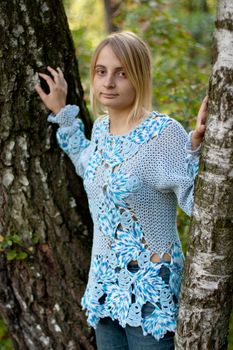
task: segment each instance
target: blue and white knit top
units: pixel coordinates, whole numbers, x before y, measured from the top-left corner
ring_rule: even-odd
[[[168,331],[175,331],[176,326],[177,306],[183,263],[183,255],[176,225],[176,216],[177,204],[190,216],[192,210],[194,179],[197,172],[199,149],[192,152],[190,137],[179,123],[166,115],[152,112],[135,128],[126,135],[120,136],[112,135],[109,130],[109,117],[98,118],[94,123],[91,140],[85,139],[83,122],[76,117],[80,109],[76,106],[67,105],[56,116],[50,115],[48,120],[59,124],[57,138],[60,146],[70,157],[78,174],[83,178],[94,226],[94,233],[91,263],[88,284],[81,304],[87,311],[88,323],[95,328],[100,318],[107,317],[118,320],[121,326],[142,326],[144,335],[151,334],[158,340]],[[142,306],[149,302],[154,305],[154,311],[147,317],[142,317]],[[162,266],[166,266],[170,272],[170,278],[168,284],[161,278],[160,271]],[[127,269],[131,261],[137,262],[139,268],[136,273]],[[159,262],[151,262],[152,254],[157,254]],[[165,254],[170,257],[170,261],[164,258]]]

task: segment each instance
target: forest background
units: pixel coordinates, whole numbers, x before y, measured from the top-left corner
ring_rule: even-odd
[[[207,94],[209,77],[211,72],[212,38],[216,13],[216,0],[143,0],[112,1],[116,5],[112,17],[107,16],[106,3],[111,1],[98,0],[63,0],[79,63],[79,69],[86,102],[89,108],[89,72],[90,60],[94,49],[100,40],[106,36],[110,24],[119,30],[126,30],[133,31],[145,40],[151,48],[153,65],[153,107],[160,112],[168,114],[183,124],[187,131],[191,130],[194,126],[198,108],[203,97]],[[178,216],[178,228],[182,241],[184,253],[187,249],[189,222],[189,218],[179,209]],[[0,317],[0,350],[13,350],[12,345],[7,333],[7,329]],[[233,350],[233,316],[231,318],[228,350]]]

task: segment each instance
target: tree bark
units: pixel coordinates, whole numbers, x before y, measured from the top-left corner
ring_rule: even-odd
[[[232,306],[233,248],[233,127],[232,111],[233,107],[233,56],[232,52],[233,42],[233,5],[232,0],[219,0],[218,5],[214,47],[213,68],[209,86],[209,113],[207,129],[203,146],[198,178],[196,183],[194,208],[190,231],[190,242],[186,260],[181,297],[177,332],[176,337],[176,348],[180,350],[199,349],[221,350],[227,348],[227,339],[230,313]]]
[[[74,169],[67,157],[60,151],[55,138],[56,127],[47,123],[48,112],[42,104],[35,92],[36,72],[45,70],[46,66],[61,67],[68,82],[69,88],[67,103],[80,105],[80,116],[84,123],[89,137],[91,129],[91,124],[84,101],[74,49],[65,14],[61,0],[37,0],[32,3],[28,0],[0,1],[0,26],[1,30],[0,43],[0,114],[1,118],[0,129],[0,261],[0,312],[7,324],[15,349],[24,350],[34,350],[49,349],[60,350],[94,349],[93,333],[86,325],[86,319],[80,308],[80,299],[84,291],[89,264],[92,225],[87,202],[81,180],[75,174]]]

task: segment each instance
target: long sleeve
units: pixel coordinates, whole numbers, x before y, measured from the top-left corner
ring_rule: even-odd
[[[193,207],[193,200],[194,180],[198,170],[198,164],[200,148],[199,146],[197,150],[192,151],[191,146],[191,134],[188,135],[179,122],[173,121],[162,133],[157,141],[156,150],[158,160],[154,170],[155,170],[154,177],[156,188],[162,192],[174,192],[176,196],[179,206],[189,215],[191,215]]]
[[[62,150],[69,156],[75,167],[76,172],[79,176],[83,177],[89,158],[93,148],[91,141],[86,138],[84,132],[84,127],[83,123],[80,119],[76,118],[79,112],[79,107],[74,105],[67,105],[56,115],[50,114],[47,121],[60,124],[56,134],[58,142]]]

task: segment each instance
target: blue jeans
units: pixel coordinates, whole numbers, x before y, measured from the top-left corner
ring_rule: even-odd
[[[174,350],[174,332],[167,332],[163,338],[158,341],[151,335],[143,335],[141,327],[132,327],[128,325],[124,328],[119,325],[118,321],[115,320],[113,321],[108,317],[100,319],[100,320],[95,331],[96,337],[97,349],[100,350]]]
[[[109,317],[100,319],[98,323],[95,331],[96,337],[97,349],[100,350],[174,350],[174,332],[167,332],[163,338],[157,341],[151,334],[144,336],[141,327],[132,327],[128,325],[124,328],[120,326],[117,320],[113,320]],[[143,306],[142,315],[144,317],[152,312],[154,308],[152,304],[148,303]],[[168,269],[164,268],[165,269],[161,269],[161,277],[165,280],[169,281],[169,276]],[[129,267],[131,272],[135,272],[138,270],[138,266]]]

